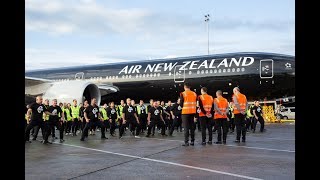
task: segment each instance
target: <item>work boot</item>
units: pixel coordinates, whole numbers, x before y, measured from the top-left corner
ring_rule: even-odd
[[[187,142],[183,144],[181,145],[183,146],[189,146],[189,143]]]
[[[212,145],[212,141],[208,141],[207,143],[211,145]]]
[[[194,146],[194,141],[193,141],[189,144],[192,146]]]
[[[200,144],[205,145],[206,145],[206,142],[203,142]]]
[[[108,139],[108,138],[104,136],[102,137],[100,138],[102,139]]]
[[[84,141],[84,138],[81,138],[80,141]]]
[[[150,137],[150,134],[148,134],[144,137]]]
[[[42,144],[52,144],[52,142],[47,141],[43,141]]]
[[[61,139],[60,138],[60,143],[62,143],[66,140]]]
[[[233,142],[240,143],[240,140],[236,140]]]
[[[226,141],[223,141],[223,144],[226,144]]]
[[[222,144],[222,142],[221,141],[217,141],[217,142],[214,143],[216,144]]]

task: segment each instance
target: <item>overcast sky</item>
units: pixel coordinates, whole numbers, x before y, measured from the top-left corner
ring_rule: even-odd
[[[139,60],[201,55],[207,55],[207,27],[204,18],[205,13],[211,15],[209,23],[210,31],[210,54],[237,52],[268,52],[295,55],[295,5],[293,0],[167,0],[31,0],[26,0],[26,28],[26,42],[25,46],[26,70],[68,66],[106,63],[122,61]]]

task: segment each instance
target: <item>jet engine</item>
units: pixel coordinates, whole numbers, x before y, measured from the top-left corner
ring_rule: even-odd
[[[92,98],[96,98],[97,100],[97,104],[99,105],[101,101],[101,93],[97,85],[94,84],[90,82],[84,81],[66,81],[62,82],[56,82],[52,83],[51,87],[48,88],[43,95],[43,99],[49,99],[51,104],[51,99],[57,99],[58,103],[62,102],[63,103],[71,103],[75,99],[77,100],[78,104],[83,102],[87,99],[90,104]]]

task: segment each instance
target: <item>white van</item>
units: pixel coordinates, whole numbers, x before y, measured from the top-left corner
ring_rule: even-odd
[[[278,113],[276,117],[278,118],[276,119],[295,119],[295,107],[284,107],[286,108],[281,108],[280,112]]]

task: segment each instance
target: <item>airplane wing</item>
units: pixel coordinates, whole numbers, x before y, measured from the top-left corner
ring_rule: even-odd
[[[25,77],[25,86],[32,86],[44,83],[49,83],[54,81],[46,79],[39,78],[29,77]]]

